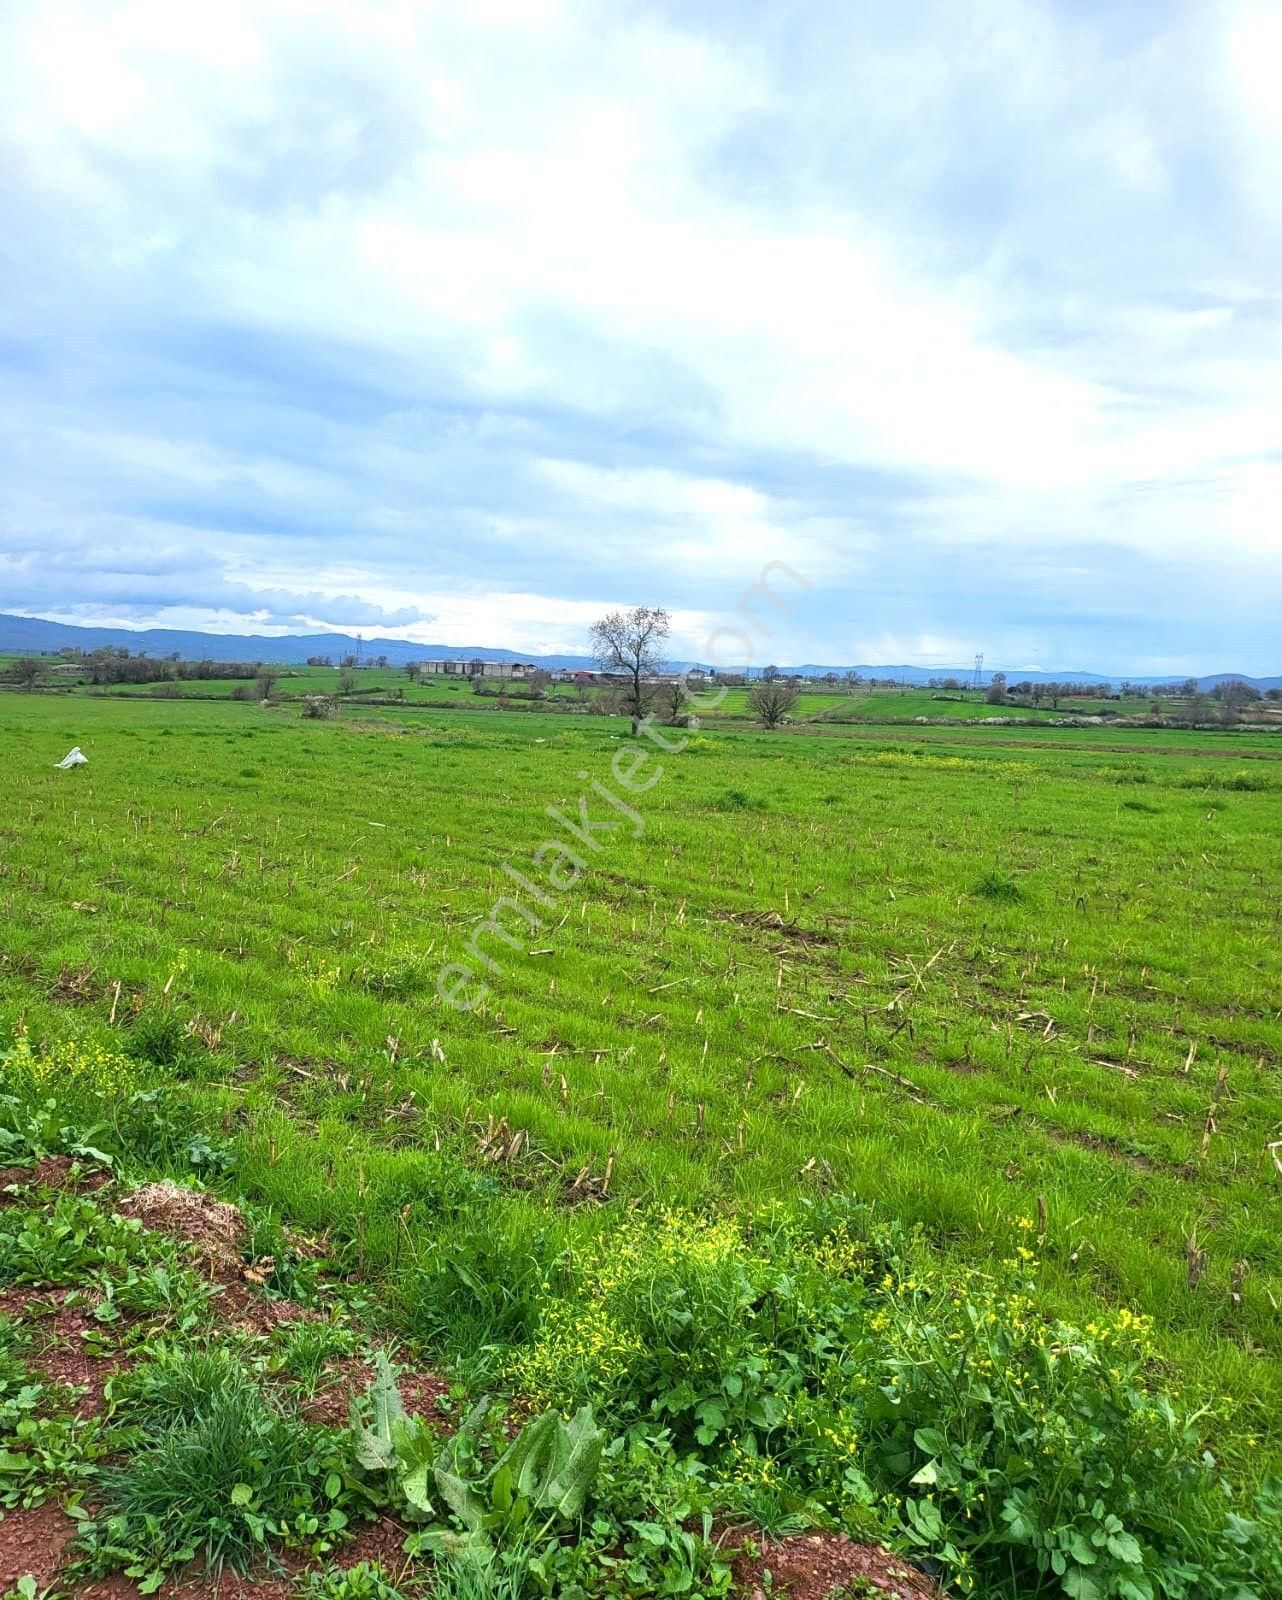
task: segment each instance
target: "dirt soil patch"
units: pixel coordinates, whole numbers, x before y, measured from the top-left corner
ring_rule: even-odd
[[[803,928],[774,909],[763,909],[738,912],[726,911],[714,913],[717,920],[732,922],[742,927],[775,931],[800,944],[829,945],[836,942],[832,935],[816,929]]]
[[[247,1274],[239,1253],[248,1233],[239,1210],[210,1196],[169,1183],[155,1183],[122,1198],[117,1210],[147,1227],[194,1246],[206,1260],[211,1280],[220,1286],[220,1307],[228,1323],[264,1333],[282,1324],[316,1318],[321,1314],[290,1302],[270,1299]],[[29,1366],[48,1381],[82,1390],[79,1413],[87,1417],[102,1409],[106,1380],[128,1363],[126,1357],[91,1355],[84,1337],[94,1326],[91,1306],[66,1302],[78,1298],[73,1288],[44,1289],[14,1286],[0,1292],[0,1313],[22,1320],[34,1334]],[[29,1574],[39,1591],[53,1588],[78,1600],[139,1600],[137,1586],[121,1574],[69,1582],[64,1573],[74,1563],[76,1524],[55,1499],[40,1506],[0,1512],[0,1596]],[[245,1577],[226,1572],[216,1579],[197,1571],[167,1581],[158,1592],[162,1600],[295,1600],[297,1574],[310,1567],[326,1568],[332,1559],[315,1562],[298,1552],[279,1552],[282,1571],[260,1567]],[[333,1555],[332,1564],[346,1568],[363,1561],[377,1562],[394,1581],[407,1567],[402,1548],[406,1530],[392,1518],[358,1529],[351,1541]],[[310,1421],[345,1422],[350,1398],[369,1387],[373,1368],[357,1356],[329,1362],[326,1387],[301,1408]],[[449,1384],[433,1373],[407,1372],[398,1381],[409,1413],[443,1418],[449,1414]],[[39,1183],[51,1189],[80,1183],[82,1176],[76,1163],[58,1157],[35,1168],[11,1168],[2,1175],[25,1188]]]
[[[330,1563],[329,1557],[313,1563],[292,1552],[280,1552],[285,1571],[273,1573],[259,1569],[244,1575],[226,1572],[216,1579],[199,1573],[166,1582],[158,1592],[160,1600],[297,1600],[295,1580],[298,1574],[310,1568],[323,1571]],[[390,1518],[358,1530],[351,1542],[333,1554],[332,1564],[345,1570],[362,1562],[377,1563],[394,1583],[403,1572],[407,1564],[402,1548],[407,1529]],[[76,1584],[71,1590],[72,1600],[139,1600],[137,1585],[121,1575],[114,1574],[108,1577]]]
[[[0,1291],[0,1315],[26,1322],[38,1317],[54,1315],[59,1309],[76,1291],[68,1286],[40,1288],[22,1285],[14,1285]]]
[[[239,1209],[206,1193],[165,1181],[145,1185],[122,1199],[116,1209],[124,1216],[138,1219],[145,1227],[191,1245],[205,1261],[210,1280],[220,1286],[220,1308],[231,1324],[244,1331],[267,1334],[284,1323],[319,1320],[321,1313],[289,1301],[271,1298],[261,1287],[262,1273],[242,1261],[241,1252],[248,1238],[248,1228]]]
[[[244,1219],[237,1208],[210,1195],[169,1182],[156,1182],[144,1186],[122,1199],[117,1208],[122,1215],[137,1219],[146,1227],[193,1245],[217,1265],[239,1267],[241,1249],[248,1233]]]
[[[126,1370],[132,1364],[129,1357],[115,1351],[99,1356],[86,1349],[85,1336],[97,1326],[92,1315],[92,1304],[67,1304],[80,1293],[71,1287],[39,1288],[18,1285],[0,1291],[0,1314],[21,1323],[31,1336],[32,1348],[26,1359],[31,1371],[49,1383],[84,1390],[75,1408],[82,1419],[97,1415],[103,1410],[106,1383],[113,1374]]]
[[[126,1369],[131,1363],[122,1355],[97,1356],[90,1353],[84,1342],[85,1335],[97,1325],[85,1308],[62,1306],[49,1319],[34,1326],[33,1331],[46,1341],[27,1358],[29,1367],[51,1383],[83,1390],[76,1406],[77,1414],[84,1419],[98,1414],[103,1410],[106,1383],[112,1375]]]
[[[351,1398],[366,1394],[375,1377],[374,1367],[359,1356],[333,1358],[325,1364],[325,1385],[299,1406],[300,1414],[309,1422],[340,1426],[347,1422]],[[449,1402],[450,1386],[444,1379],[433,1373],[409,1371],[398,1373],[397,1384],[407,1413],[430,1419],[445,1419],[452,1414]]]
[[[216,1305],[232,1325],[243,1332],[267,1334],[284,1324],[324,1320],[323,1312],[290,1301],[271,1298],[261,1289],[219,1273],[215,1278],[222,1286]]]
[[[0,1205],[12,1204],[16,1197],[4,1192],[9,1189],[43,1188],[58,1191],[93,1191],[111,1182],[110,1173],[102,1170],[87,1170],[81,1162],[68,1156],[46,1156],[33,1166],[13,1166],[0,1169]]]
[[[9,1511],[0,1522],[0,1593],[12,1589],[23,1575],[32,1575],[40,1592],[53,1585],[76,1600],[140,1600],[137,1585],[120,1574],[70,1583],[59,1579],[63,1568],[75,1558],[69,1547],[77,1528],[55,1500],[38,1507]],[[273,1572],[260,1568],[244,1576],[225,1571],[218,1579],[197,1571],[166,1582],[158,1592],[162,1600],[294,1600],[296,1575],[312,1566],[321,1571],[331,1563],[329,1557],[314,1563],[298,1552],[280,1552],[283,1571]],[[394,1583],[408,1565],[402,1549],[407,1530],[392,1518],[359,1528],[350,1542],[332,1555],[333,1564],[345,1570],[361,1562],[377,1562]]]
[[[942,1600],[942,1592],[925,1574],[881,1547],[856,1544],[843,1535],[808,1534],[777,1541],[763,1541],[760,1556],[742,1555],[732,1564],[736,1583],[745,1600],[765,1600],[766,1595],[788,1596],[790,1600],[824,1600],[841,1591],[862,1592],[856,1585],[862,1580],[865,1590],[899,1600]],[[770,1573],[769,1587],[764,1574]]]
[[[29,1574],[35,1579],[38,1591],[43,1591],[51,1585],[62,1560],[66,1546],[74,1534],[75,1527],[55,1499],[33,1508],[18,1508],[5,1512],[0,1523],[0,1592],[9,1592],[21,1577]]]

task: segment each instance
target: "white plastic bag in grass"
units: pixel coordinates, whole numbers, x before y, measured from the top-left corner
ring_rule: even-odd
[[[88,759],[83,753],[79,747],[74,747],[61,761],[55,764],[56,768],[65,770],[87,763]]]

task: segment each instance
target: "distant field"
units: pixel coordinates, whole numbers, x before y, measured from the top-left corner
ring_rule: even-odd
[[[1118,716],[1146,715],[1152,703],[1149,698],[1121,700],[1064,699],[1056,709],[1048,698],[1035,707],[1010,702],[990,706],[980,691],[937,691],[921,688],[887,689],[859,685],[855,690],[818,685],[805,688],[791,719],[795,723],[907,723],[919,719],[968,722],[998,717],[1016,721],[1112,713]],[[428,675],[414,682],[402,668],[361,667],[350,672],[355,687],[343,691],[344,668],[279,667],[274,693],[284,699],[310,694],[343,695],[355,703],[390,698],[414,705],[460,708],[470,704],[493,709],[500,687],[521,707],[529,705],[523,682],[486,681],[483,695],[477,695],[468,680],[446,675]],[[732,686],[712,705],[709,697],[694,704],[702,720],[712,726],[755,722],[745,686]],[[228,698],[238,689],[253,689],[253,679],[180,679],[176,689],[182,698]],[[553,683],[546,692],[555,701],[588,709],[598,691],[581,694],[572,683]],[[166,697],[169,685],[118,684],[92,691],[129,698],[144,696]],[[86,692],[72,674],[48,677],[47,683],[75,693]],[[0,672],[16,658],[0,654]]]
[[[481,705],[493,704],[492,700],[476,696],[468,680],[442,675],[412,680],[400,669],[361,668],[352,672],[355,685],[350,697],[354,700],[403,696],[410,703],[454,705],[478,699]],[[277,670],[275,693],[283,697],[298,697],[309,694],[339,695],[344,672],[338,668],[283,667]],[[229,698],[237,688],[253,690],[255,680],[242,678],[178,679],[176,687],[181,698]],[[129,698],[144,697],[164,698],[169,685],[120,683],[93,689],[93,693]],[[571,684],[555,684],[550,691],[560,696],[575,697],[575,690]],[[64,687],[83,694],[86,690],[69,673]],[[59,680],[53,677],[48,683],[57,688]],[[523,687],[516,685],[515,694],[524,694]],[[0,671],[6,658],[0,657]]]
[[[962,694],[918,688],[893,689],[860,687],[855,693],[817,688],[803,690],[795,720],[808,722],[816,720],[851,721],[907,720],[919,717],[965,721],[1007,716],[1015,718],[1090,715],[1107,708],[1122,716],[1147,712],[1150,702],[1128,701],[1064,700],[1056,711],[1046,699],[1038,709],[1017,704],[988,705],[982,692]],[[736,688],[727,696],[722,713],[751,719],[746,690]]]

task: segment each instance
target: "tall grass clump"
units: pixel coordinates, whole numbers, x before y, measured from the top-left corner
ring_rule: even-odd
[[[1000,903],[1015,904],[1023,899],[1022,891],[1013,879],[1003,874],[994,871],[984,874],[974,885],[973,892],[977,897]]]
[[[553,1217],[545,1217],[522,1204],[493,1200],[431,1229],[414,1242],[413,1266],[404,1273],[399,1292],[407,1329],[433,1349],[453,1360],[464,1374],[479,1380],[491,1373],[510,1347],[523,1345],[533,1336],[547,1295],[558,1277],[565,1236]]]
[[[81,1534],[91,1564],[100,1572],[122,1564],[127,1575],[157,1584],[164,1571],[199,1560],[214,1575],[226,1568],[241,1571],[268,1552],[273,1542],[295,1542],[319,1552],[336,1542],[348,1520],[341,1507],[343,1459],[337,1435],[285,1413],[242,1362],[229,1354],[194,1349],[166,1355],[136,1374],[127,1389],[126,1404],[142,1431],[142,1442],[121,1464],[103,1468],[95,1487],[97,1513]]]

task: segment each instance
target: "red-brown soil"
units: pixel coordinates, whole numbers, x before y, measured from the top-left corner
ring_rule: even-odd
[[[74,1554],[68,1548],[75,1533],[75,1524],[55,1501],[36,1508],[9,1511],[0,1522],[0,1593],[10,1590],[23,1575],[32,1575],[41,1591],[55,1583]],[[245,1575],[224,1572],[217,1579],[198,1573],[170,1580],[159,1589],[160,1600],[293,1600],[295,1575],[313,1563],[291,1552],[282,1552],[280,1573],[261,1569]],[[359,1528],[350,1542],[333,1555],[333,1564],[346,1569],[363,1561],[377,1562],[394,1582],[407,1563],[401,1548],[407,1530],[391,1518]],[[56,1585],[77,1600],[139,1600],[137,1585],[121,1574]]]
[[[300,1403],[299,1410],[306,1421],[341,1427],[347,1421],[351,1399],[366,1392],[374,1379],[374,1367],[359,1356],[333,1358],[325,1366],[325,1381],[315,1394]],[[433,1373],[408,1371],[398,1374],[397,1385],[407,1412],[411,1415],[443,1419],[450,1415],[448,1400],[450,1386],[444,1379]]]
[[[67,1156],[49,1156],[42,1159],[33,1166],[14,1166],[0,1169],[0,1205],[12,1203],[16,1197],[4,1192],[10,1188],[21,1189],[36,1187],[60,1190],[94,1191],[111,1182],[111,1174],[100,1169],[86,1169],[79,1161]]]
[[[867,1593],[902,1600],[942,1600],[940,1589],[923,1573],[881,1547],[856,1544],[843,1535],[806,1534],[777,1541],[761,1541],[759,1555],[742,1554],[733,1564],[737,1587],[746,1600],[764,1600],[765,1595],[788,1596],[790,1600],[823,1600],[837,1592]],[[767,1587],[765,1575],[768,1570],[771,1587]]]

